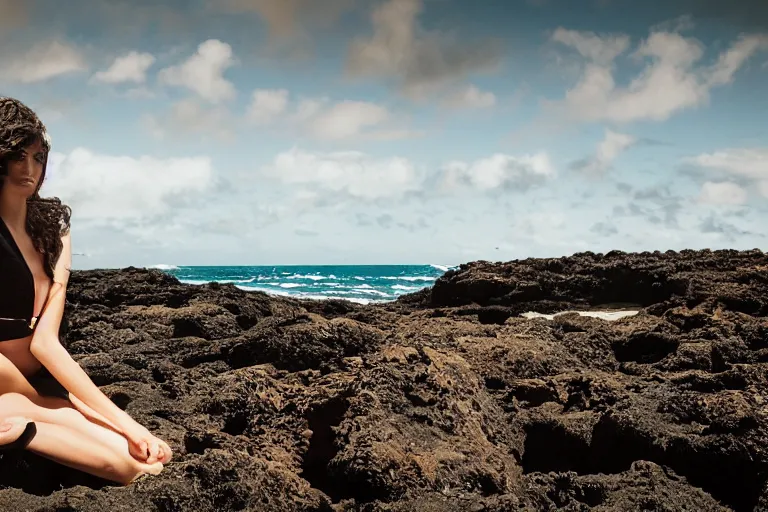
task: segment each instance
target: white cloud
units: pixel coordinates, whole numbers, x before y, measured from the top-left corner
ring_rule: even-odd
[[[248,109],[248,116],[250,120],[258,124],[266,124],[276,121],[287,109],[289,97],[289,93],[286,89],[268,90],[260,90],[253,91],[252,100]]]
[[[630,38],[626,35],[611,35],[599,36],[592,32],[581,32],[573,30],[568,30],[561,27],[554,31],[551,37],[553,41],[572,47],[578,51],[582,56],[598,64],[605,65],[610,65],[617,57],[628,49],[630,44]]]
[[[693,18],[690,14],[685,14],[676,18],[665,20],[650,27],[650,32],[686,32],[694,29],[696,25]]]
[[[605,139],[599,144],[596,156],[597,161],[604,165],[610,165],[622,152],[635,143],[636,139],[632,136],[607,130]]]
[[[20,55],[5,63],[5,68],[2,72],[2,77],[23,83],[42,82],[58,76],[87,70],[86,60],[80,49],[66,42],[56,41],[39,43]]]
[[[734,176],[751,184],[761,196],[768,198],[768,149],[760,148],[730,148],[710,153],[706,153],[690,158],[683,159],[687,163],[705,169],[729,176]],[[724,188],[721,192],[725,194],[728,190]],[[702,191],[703,196],[710,197]],[[739,197],[737,192],[733,197]],[[748,193],[744,189],[744,194]]]
[[[768,149],[727,149],[725,150],[703,154],[687,160],[688,162],[701,167],[706,168],[723,171],[730,174],[757,181],[768,181]]]
[[[207,139],[212,137],[222,141],[232,141],[235,136],[234,131],[235,121],[229,110],[220,106],[210,106],[202,104],[199,100],[192,98],[187,98],[171,105],[169,112],[160,114],[147,114],[142,117],[142,124],[156,139],[163,140],[175,137],[185,137],[191,134],[201,134]]]
[[[124,96],[129,99],[151,99],[156,97],[155,92],[144,86],[140,86],[138,87],[134,87],[129,89],[124,92]]]
[[[720,55],[716,63],[710,66],[698,65],[704,53],[703,45],[696,39],[684,37],[676,32],[654,31],[630,56],[636,60],[647,62],[643,70],[625,86],[617,85],[614,78],[614,60],[627,50],[629,39],[625,36],[599,36],[595,34],[557,29],[552,36],[553,41],[575,48],[587,60],[577,84],[567,92],[564,100],[553,105],[564,107],[569,114],[580,120],[625,123],[641,120],[663,121],[679,111],[703,105],[708,101],[711,88],[731,82],[736,71],[758,50],[768,47],[764,36],[744,36]]]
[[[216,39],[210,39],[200,44],[196,52],[180,65],[168,67],[160,71],[158,76],[161,83],[172,86],[184,87],[196,93],[202,98],[212,103],[218,103],[233,99],[236,94],[235,86],[223,76],[224,72],[235,63],[231,46]]]
[[[290,121],[298,125],[304,125],[319,115],[330,101],[329,98],[302,98],[297,103],[293,112],[289,117]]]
[[[456,108],[475,108],[479,109],[493,107],[497,101],[495,94],[489,91],[483,91],[474,85],[470,85],[465,88],[457,92],[448,99],[447,103]]]
[[[472,73],[492,70],[498,66],[501,55],[500,48],[493,42],[477,42],[464,39],[456,40],[438,32],[427,32],[419,25],[417,18],[422,8],[422,0],[390,0],[375,8],[372,14],[373,34],[370,38],[357,38],[350,44],[347,60],[347,72],[354,77],[391,78],[408,95],[414,97],[424,97],[440,87],[462,81]]]
[[[768,180],[765,180],[758,183],[758,188],[757,186],[758,191],[763,197],[768,198]]]
[[[376,103],[352,100],[332,101],[328,98],[298,98],[293,101],[288,90],[282,89],[254,91],[248,110],[248,119],[257,124],[283,127],[314,138],[324,140],[345,140],[361,137],[371,139],[393,139],[409,137],[414,135],[412,131],[390,126],[390,122],[396,122],[395,116],[385,107]]]
[[[132,51],[125,55],[117,57],[108,69],[95,73],[92,78],[93,81],[102,83],[115,84],[130,82],[140,84],[145,82],[148,69],[153,65],[156,60],[152,54]]]
[[[590,174],[597,175],[602,174],[608,170],[619,155],[637,142],[633,136],[612,131],[613,130],[606,130],[605,138],[598,145],[595,154],[589,158],[575,163],[572,167]]]
[[[78,222],[88,226],[133,224],[151,220],[172,210],[171,202],[186,199],[193,194],[202,194],[212,187],[214,175],[210,159],[201,157],[160,159],[148,156],[137,157],[102,155],[80,147],[67,154],[52,154],[51,169],[45,184],[44,194],[57,196],[72,207]]]
[[[389,113],[386,108],[369,102],[353,101],[346,100],[336,103],[328,108],[321,111],[310,119],[308,127],[314,137],[329,139],[345,139],[363,133],[367,129],[381,125],[389,119]]]
[[[424,176],[408,159],[395,157],[384,159],[376,159],[359,152],[346,152],[314,153],[294,148],[276,156],[273,162],[261,170],[263,174],[286,184],[308,186],[313,192],[340,193],[356,198],[367,200],[382,198],[397,198],[407,192],[420,189]]]
[[[744,63],[748,59],[758,51],[768,49],[768,35],[761,35],[759,36],[744,36],[737,41],[729,50],[721,54],[717,63],[708,70],[708,83],[712,86],[727,84],[731,82],[735,73]]]
[[[502,188],[517,189],[524,190],[534,185],[542,183],[556,176],[556,171],[547,154],[541,152],[536,154],[518,157],[504,154],[496,154],[470,163],[458,161],[450,162],[443,167],[443,185],[449,189],[469,185],[481,190],[492,190]]]
[[[719,205],[741,205],[746,203],[748,198],[747,190],[735,183],[729,182],[705,182],[702,187],[699,201],[703,203]]]

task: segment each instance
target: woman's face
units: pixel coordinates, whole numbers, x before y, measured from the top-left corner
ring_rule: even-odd
[[[4,180],[3,187],[10,186],[32,195],[37,188],[38,184],[42,177],[43,169],[47,155],[41,142],[38,140],[14,154],[10,155],[7,159],[7,175]]]

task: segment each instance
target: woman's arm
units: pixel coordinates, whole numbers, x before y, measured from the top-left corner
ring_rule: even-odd
[[[171,459],[172,452],[168,444],[157,438],[116,405],[101,391],[61,344],[58,336],[66,300],[66,286],[69,279],[71,264],[71,244],[69,232],[62,237],[63,246],[62,253],[55,266],[53,282],[45,309],[41,314],[31,342],[30,351],[71,394],[105,418],[129,440],[129,449],[134,456],[148,463],[159,461],[165,463]]]
[[[139,425],[126,413],[118,407],[101,391],[61,344],[58,336],[66,299],[66,289],[69,279],[71,264],[71,242],[69,232],[62,237],[63,249],[55,267],[53,281],[46,305],[38,320],[30,347],[31,352],[66,389],[86,404],[112,422],[121,431],[131,428],[135,428]]]

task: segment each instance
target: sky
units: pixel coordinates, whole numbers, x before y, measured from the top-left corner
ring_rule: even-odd
[[[580,252],[766,248],[768,211],[768,4],[762,0],[669,0],[662,2],[623,0],[205,0],[69,0],[0,0],[0,94],[18,98],[37,111],[49,129],[53,145],[42,195],[59,197],[72,208],[74,268],[170,265],[413,264],[454,265],[469,261],[564,256]]]

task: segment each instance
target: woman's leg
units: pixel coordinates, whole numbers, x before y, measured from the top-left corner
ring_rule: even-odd
[[[163,468],[162,464],[146,465],[129,456],[123,456],[114,451],[106,448],[84,435],[64,426],[36,421],[37,433],[27,446],[28,450],[66,466],[109,480],[126,485],[130,483],[138,477],[144,474],[158,474]]]
[[[118,472],[104,478],[124,483],[141,473],[156,473],[162,469],[162,464],[147,465],[136,460],[129,452],[127,440],[121,435],[109,429],[91,422],[64,399],[40,396],[14,364],[0,353],[0,424],[11,418],[16,419],[6,432],[0,432],[0,446],[6,445],[17,439],[25,431],[19,427],[31,421],[38,425],[38,433],[27,448],[72,467],[87,468],[83,471],[102,476],[105,467],[120,468]],[[67,446],[80,446],[77,452],[68,452]],[[62,444],[56,442],[63,439]]]
[[[70,403],[60,398],[48,397],[40,397],[35,400],[30,400],[22,395],[12,394],[7,397],[0,395],[0,409],[20,410],[29,411],[22,416],[29,417],[34,421],[40,421],[67,427],[89,437],[114,450],[119,453],[124,453],[129,456],[128,442],[126,438],[112,429],[91,422],[81,413],[72,407]]]
[[[48,409],[35,404],[26,397],[15,393],[0,394],[0,413],[7,418],[15,417],[35,422],[38,432],[28,445],[27,449],[65,465],[126,485],[143,473],[157,474],[163,469],[163,465],[159,463],[149,465],[140,462],[129,454],[126,439],[112,431],[90,423],[76,410],[66,407],[55,409]]]
[[[25,377],[13,363],[4,356],[0,354],[0,394],[12,394],[7,397],[0,397],[0,401],[11,402],[9,410],[30,410],[28,400],[37,406],[33,421],[39,421],[66,426],[98,440],[110,447],[129,453],[127,440],[121,435],[106,425],[98,425],[99,421],[91,422],[81,413],[77,411],[69,401],[56,397],[40,396]],[[1,416],[9,417],[7,413],[3,412],[8,407],[0,407]],[[28,401],[19,402],[19,394],[27,397]],[[28,416],[25,414],[11,414],[15,416]]]
[[[0,354],[0,397],[6,393],[19,393],[30,397],[38,395],[36,391],[24,376],[12,362],[5,355]],[[9,445],[17,441],[24,432],[29,421],[25,418],[15,418],[6,413],[1,407],[0,409],[0,449]]]

